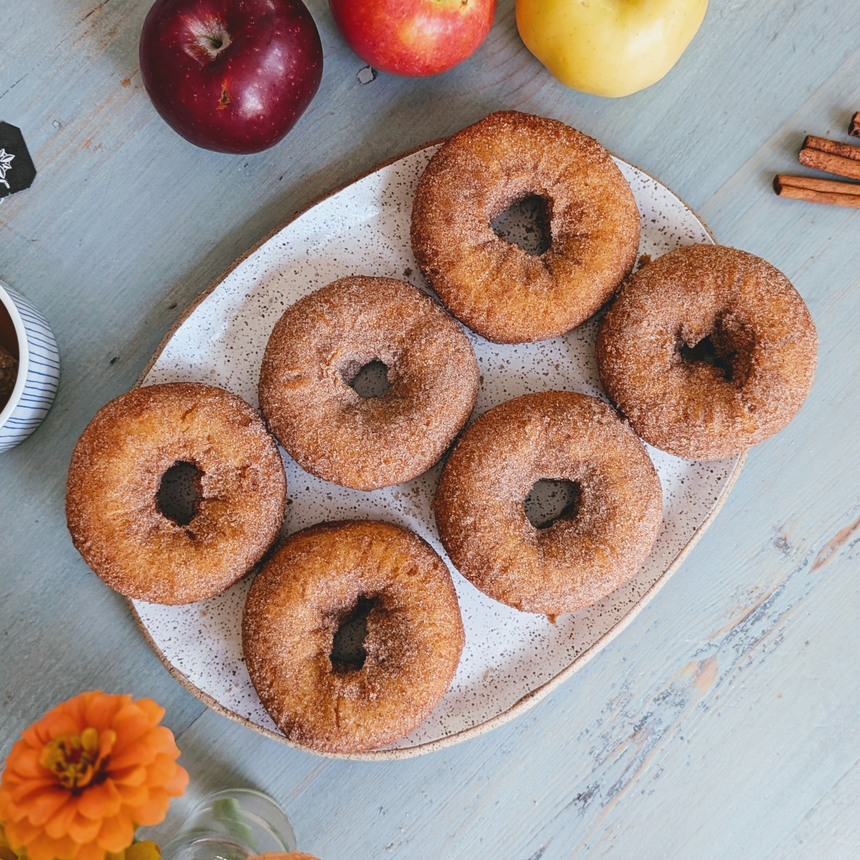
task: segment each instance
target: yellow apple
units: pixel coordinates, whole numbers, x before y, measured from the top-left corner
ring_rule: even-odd
[[[709,0],[516,0],[516,15],[518,30],[526,46],[563,84],[580,91],[603,96],[616,97],[632,94],[657,82],[674,66],[701,26]]]

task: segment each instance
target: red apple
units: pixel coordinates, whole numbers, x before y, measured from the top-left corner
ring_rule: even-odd
[[[157,0],[148,14],[142,29],[139,51],[141,73],[144,85],[157,111],[171,127],[190,142],[204,148],[229,153],[254,153],[272,146],[288,133],[314,97],[321,79],[323,62],[321,43],[315,23],[301,0]]]
[[[394,74],[410,76],[427,76],[447,70],[471,55],[485,38],[493,22],[496,0],[328,0],[333,18],[345,41],[360,58],[376,69]]]

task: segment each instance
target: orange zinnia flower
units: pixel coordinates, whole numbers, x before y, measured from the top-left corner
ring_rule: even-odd
[[[113,695],[88,691],[58,706],[22,733],[22,738],[12,748],[0,781],[0,818],[10,847],[18,853],[25,851],[30,860],[105,860],[108,853],[122,852],[132,844],[136,826],[160,823],[167,811],[171,797],[181,796],[188,781],[187,772],[174,761],[180,755],[171,730],[158,724],[166,711],[150,699],[132,700],[130,695]]]

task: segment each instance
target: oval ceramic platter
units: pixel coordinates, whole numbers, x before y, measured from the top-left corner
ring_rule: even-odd
[[[260,365],[269,334],[283,311],[299,298],[340,277],[355,274],[396,277],[427,289],[410,249],[410,212],[416,182],[440,143],[432,144],[386,164],[312,206],[254,248],[196,302],[165,340],[141,380],[141,385],[194,380],[227,388],[256,406]],[[387,759],[414,756],[458,742],[501,724],[537,702],[616,636],[667,580],[714,517],[741,468],[743,457],[708,463],[686,461],[649,448],[663,487],[664,521],[653,550],[634,579],[592,607],[554,619],[516,611],[483,595],[452,568],[467,637],[459,669],[447,694],[421,726],[394,745],[350,758]],[[272,737],[285,741],[265,712],[250,681],[242,657],[240,622],[250,577],[218,597],[189,606],[160,606],[133,600],[133,607],[148,640],[173,675],[207,705]],[[470,333],[483,377],[474,417],[501,402],[529,392],[566,389],[602,397],[594,354],[596,323],[594,319],[562,337],[527,345],[496,345]],[[284,453],[290,503],[283,533],[291,533],[321,521],[351,518],[387,520],[412,528],[448,560],[438,539],[430,507],[440,467],[406,484],[367,493],[336,486],[305,473]],[[704,223],[671,191],[635,167],[616,159],[634,192],[642,220],[641,254],[657,256],[685,244],[714,242]],[[527,212],[518,211],[497,227],[508,239],[527,244],[534,232]],[[551,493],[544,501],[550,511],[555,503]]]

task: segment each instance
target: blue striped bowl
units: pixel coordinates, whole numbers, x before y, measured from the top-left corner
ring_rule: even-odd
[[[0,300],[11,318],[17,338],[19,350],[19,365],[17,379],[10,398],[0,413],[0,452],[7,450],[27,438],[41,423],[49,411],[57,391],[59,379],[59,357],[55,338],[46,320],[32,304],[0,280]]]

